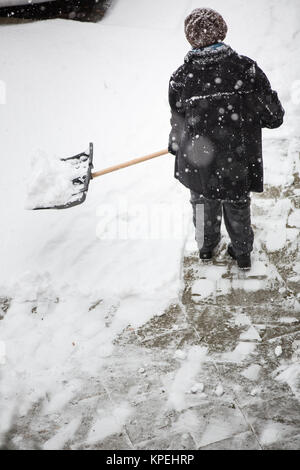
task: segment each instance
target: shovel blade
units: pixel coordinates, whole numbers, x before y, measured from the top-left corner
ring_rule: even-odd
[[[35,207],[34,210],[55,209],[65,209],[73,207],[82,204],[86,199],[87,192],[89,187],[90,180],[92,179],[93,159],[93,143],[89,143],[89,150],[68,158],[63,158],[60,160],[71,167],[69,168],[75,169],[76,175],[72,181],[72,184],[74,188],[74,192],[66,202],[62,204],[45,207]]]

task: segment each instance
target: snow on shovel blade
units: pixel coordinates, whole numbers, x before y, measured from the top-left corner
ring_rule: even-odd
[[[70,171],[70,181],[72,185],[72,190],[67,200],[62,204],[55,204],[51,206],[35,207],[34,210],[51,209],[64,209],[79,205],[85,201],[91,178],[92,180],[93,158],[93,143],[90,143],[89,147],[89,151],[83,152],[77,155],[71,157],[59,159],[67,165]]]

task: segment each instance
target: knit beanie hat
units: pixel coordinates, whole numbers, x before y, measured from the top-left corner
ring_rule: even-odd
[[[226,22],[220,14],[214,10],[209,8],[196,8],[189,14],[185,20],[184,26],[186,38],[192,46],[194,48],[202,48],[224,40],[228,30]]]

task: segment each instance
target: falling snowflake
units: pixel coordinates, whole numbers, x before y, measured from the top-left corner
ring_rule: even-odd
[[[237,90],[241,88],[243,84],[243,81],[242,80],[238,80],[234,88]]]

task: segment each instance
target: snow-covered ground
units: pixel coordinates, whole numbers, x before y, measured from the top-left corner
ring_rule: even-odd
[[[50,431],[45,448],[60,448],[74,435],[82,417],[81,410],[67,416],[64,411],[79,391],[87,388],[91,378],[100,376],[113,354],[115,338],[125,329],[135,330],[179,301],[185,285],[182,273],[183,258],[195,250],[191,224],[188,192],[173,179],[173,157],[169,155],[93,180],[84,205],[63,211],[30,211],[25,209],[28,180],[31,176],[31,160],[42,154],[54,159],[70,156],[86,149],[90,141],[95,145],[95,170],[166,148],[169,129],[168,82],[170,74],[180,65],[189,47],[183,35],[183,19],[199,3],[194,0],[171,1],[118,0],[99,24],[88,24],[59,20],[1,27],[0,108],[2,161],[0,177],[0,263],[0,297],[4,317],[0,322],[0,435],[10,428],[13,419],[29,415],[37,403],[44,403],[40,416],[60,416],[68,423],[66,428]],[[297,0],[227,0],[211,0],[210,6],[220,11],[228,22],[229,32],[226,42],[241,53],[254,58],[267,74],[280,97],[287,112],[285,125],[277,131],[265,131],[265,176],[270,198],[254,200],[257,253],[262,244],[269,253],[278,253],[288,244],[295,252],[299,227],[299,205],[281,194],[293,187],[295,196],[299,196],[294,184],[299,154],[300,68],[298,54],[300,35],[298,20],[300,10]],[[250,300],[253,292],[269,288],[268,281],[278,279],[276,269],[262,257],[255,256],[253,279],[248,282],[235,276],[230,285],[223,266],[204,268],[192,287],[193,297],[209,300],[216,291],[227,294],[231,288],[245,290]],[[130,402],[123,399],[112,412],[103,408],[84,441],[90,445],[121,429],[132,412]],[[180,376],[191,368],[189,362],[178,373],[170,387],[169,403],[184,408],[184,397]],[[300,369],[296,367],[288,371],[282,369],[278,378],[295,386]],[[188,352],[188,361],[200,361],[206,357],[201,346]],[[223,352],[238,360],[245,355],[244,342],[238,351]],[[299,281],[299,265],[289,267],[295,284]],[[256,369],[247,369],[245,374],[252,377],[259,373]]]

